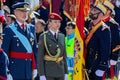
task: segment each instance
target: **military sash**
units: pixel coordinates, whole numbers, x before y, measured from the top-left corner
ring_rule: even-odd
[[[86,47],[92,37],[93,35],[96,31],[103,23],[104,22],[100,22],[92,28],[89,33],[85,41],[85,42]]]
[[[20,41],[26,49],[28,53],[32,53],[32,48],[29,41],[28,40],[24,35],[17,31],[17,29],[14,24],[12,24],[9,26],[11,29],[16,35]]]

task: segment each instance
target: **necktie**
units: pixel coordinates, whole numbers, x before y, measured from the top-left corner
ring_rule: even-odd
[[[54,37],[56,40],[56,34],[55,32]]]
[[[25,25],[23,23],[21,26],[23,30],[25,29]]]

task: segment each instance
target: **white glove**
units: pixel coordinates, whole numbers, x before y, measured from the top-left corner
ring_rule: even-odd
[[[37,77],[37,69],[34,69],[33,72],[33,78]]]
[[[64,76],[64,80],[68,80],[68,74],[65,74]]]
[[[41,76],[40,75],[40,80],[46,80],[46,79],[45,75]]]
[[[111,59],[110,61],[110,65],[116,65],[117,63],[117,61]]]
[[[102,77],[103,76],[105,71],[98,69],[98,71],[97,69],[95,73],[96,75],[97,76]]]
[[[11,74],[7,74],[7,80],[13,80],[12,75]]]

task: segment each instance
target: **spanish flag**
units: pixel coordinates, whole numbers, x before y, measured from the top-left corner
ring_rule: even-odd
[[[77,15],[76,20],[76,24],[77,26],[75,30],[75,58],[74,62],[75,60],[74,69],[73,80],[85,80],[86,79],[85,76],[85,68],[84,70],[85,64],[84,49],[84,22],[85,16],[89,15],[88,14],[87,9],[84,8],[87,8],[87,3],[89,6],[89,2],[88,1],[90,0],[76,0],[76,8],[78,12],[76,12],[76,17]],[[88,9],[89,11],[89,8]]]

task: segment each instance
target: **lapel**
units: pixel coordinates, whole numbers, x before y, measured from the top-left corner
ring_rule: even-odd
[[[30,37],[30,33],[29,35],[30,31],[29,26],[26,24],[25,23],[26,28],[25,32],[16,21],[14,23],[16,28],[17,28],[18,31],[29,39]]]
[[[54,38],[53,34],[49,31],[48,30],[48,35],[49,39],[57,43],[57,39]]]
[[[25,35],[24,31],[23,30],[17,22],[15,21],[14,23],[16,28],[17,28],[18,31],[24,35]]]
[[[57,39],[58,43],[60,43],[62,38],[61,37],[59,31],[58,34]]]

